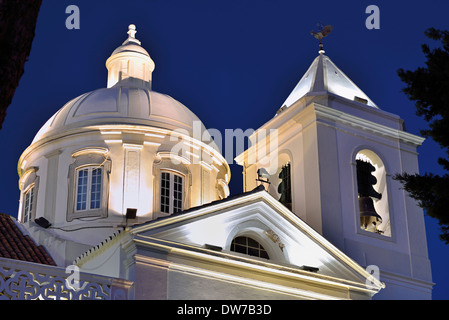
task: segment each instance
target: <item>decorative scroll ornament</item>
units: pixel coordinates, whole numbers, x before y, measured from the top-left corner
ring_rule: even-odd
[[[267,235],[273,242],[278,243],[280,249],[281,249],[282,252],[285,246],[281,241],[279,236],[272,230],[267,230],[263,232]]]

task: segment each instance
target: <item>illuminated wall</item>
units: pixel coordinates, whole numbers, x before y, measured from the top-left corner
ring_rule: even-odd
[[[235,159],[242,166],[244,173],[244,187],[247,191],[259,184],[257,172],[258,168],[270,168],[264,163],[268,159],[277,158],[278,166],[269,178],[271,184],[266,188],[273,197],[279,197],[276,188],[279,181],[277,174],[287,154],[291,161],[293,202],[292,211],[331,242],[363,266],[377,265],[389,283],[379,296],[389,300],[398,297],[418,297],[425,299],[431,298],[431,272],[427,249],[424,219],[422,210],[404,191],[400,183],[391,178],[397,173],[407,172],[411,174],[418,172],[417,148],[425,139],[404,131],[400,117],[381,110],[373,104],[366,104],[356,99],[349,99],[347,90],[340,95],[335,76],[319,66],[320,60],[315,60],[309,74],[315,78],[315,86],[307,87],[309,83],[303,78],[287,100],[289,104],[280,109],[278,113],[258,130],[263,131],[277,130],[279,148],[258,161],[250,161],[257,154],[258,144],[253,145]],[[374,187],[383,194],[382,199],[375,201],[375,207],[383,218],[378,232],[361,229],[356,170],[356,158],[363,156],[373,162],[376,168],[377,183]],[[329,76],[333,79],[331,91],[325,91],[327,83],[316,84]],[[345,79],[346,85],[352,85],[349,80]],[[298,91],[306,96],[297,97]],[[425,282],[424,288],[420,286],[421,281]],[[400,280],[403,276],[410,280]],[[309,91],[303,91],[305,85]]]
[[[202,142],[203,137],[208,137],[208,132],[199,118],[180,102],[169,96],[151,90],[152,73],[155,67],[153,60],[135,36],[137,31],[135,25],[130,25],[127,39],[115,49],[106,61],[108,72],[107,87],[88,92],[69,101],[48,120],[36,135],[31,144],[23,153],[18,163],[19,185],[21,192],[18,217],[38,240],[46,245],[60,265],[67,265],[88,248],[101,242],[114,232],[130,225],[169,215],[175,212],[161,212],[161,174],[164,170],[178,173],[182,179],[182,185],[181,204],[175,210],[186,210],[227,196],[230,171],[229,167],[213,142]],[[34,224],[35,218],[44,218],[52,225],[48,230]],[[34,185],[34,200],[26,205],[26,192]],[[136,216],[125,217],[128,209],[136,210]],[[24,207],[28,209],[26,222]]]

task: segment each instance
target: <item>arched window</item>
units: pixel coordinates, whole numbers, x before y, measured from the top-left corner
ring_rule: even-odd
[[[234,238],[231,244],[231,251],[232,251],[262,258],[269,259],[268,253],[267,252],[261,244],[257,241],[249,237],[244,236],[240,236],[235,238]]]
[[[391,236],[390,213],[388,202],[387,174],[385,166],[380,157],[375,152],[365,149],[358,152],[356,156],[357,186],[360,218],[360,227],[364,230],[381,234],[385,236]]]

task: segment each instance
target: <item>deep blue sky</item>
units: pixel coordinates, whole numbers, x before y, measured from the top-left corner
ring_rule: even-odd
[[[449,2],[445,0],[411,1],[373,1],[353,0],[349,1],[247,0],[135,0],[81,1],[43,0],[30,57],[0,134],[1,157],[0,196],[0,211],[16,216],[19,198],[17,161],[41,126],[66,102],[83,93],[106,86],[107,74],[105,62],[115,48],[125,40],[128,25],[133,22],[137,27],[137,37],[150,54],[156,65],[153,75],[153,90],[171,95],[191,109],[211,129],[257,128],[273,116],[317,55],[317,41],[309,34],[320,22],[334,25],[333,33],[324,40],[326,53],[381,109],[399,115],[404,119],[409,132],[416,134],[428,124],[415,115],[414,105],[401,91],[404,85],[397,76],[397,70],[401,68],[414,70],[425,63],[420,44],[434,44],[424,36],[424,30],[431,27],[449,30]],[[427,237],[434,281],[434,299],[449,299],[449,258],[449,247],[438,239],[438,225],[436,220],[426,217]],[[427,140],[419,150],[420,172],[444,173],[437,164],[437,158],[444,153],[433,141]],[[81,25],[79,30],[69,30],[65,28],[66,6],[76,4],[80,10]],[[376,4],[380,10],[380,30],[368,30],[365,26],[366,6]],[[242,192],[241,168],[232,165],[231,193]]]

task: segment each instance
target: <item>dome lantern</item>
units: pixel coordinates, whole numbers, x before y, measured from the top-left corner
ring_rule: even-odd
[[[106,67],[108,70],[108,78],[107,87],[110,88],[118,84],[123,85],[132,84],[132,86],[136,86],[147,89],[151,89],[152,73],[155,67],[154,63],[147,51],[141,47],[141,42],[135,38],[135,34],[137,33],[135,24],[131,24],[128,28],[128,38],[124,41],[122,45],[117,48],[106,61]]]

